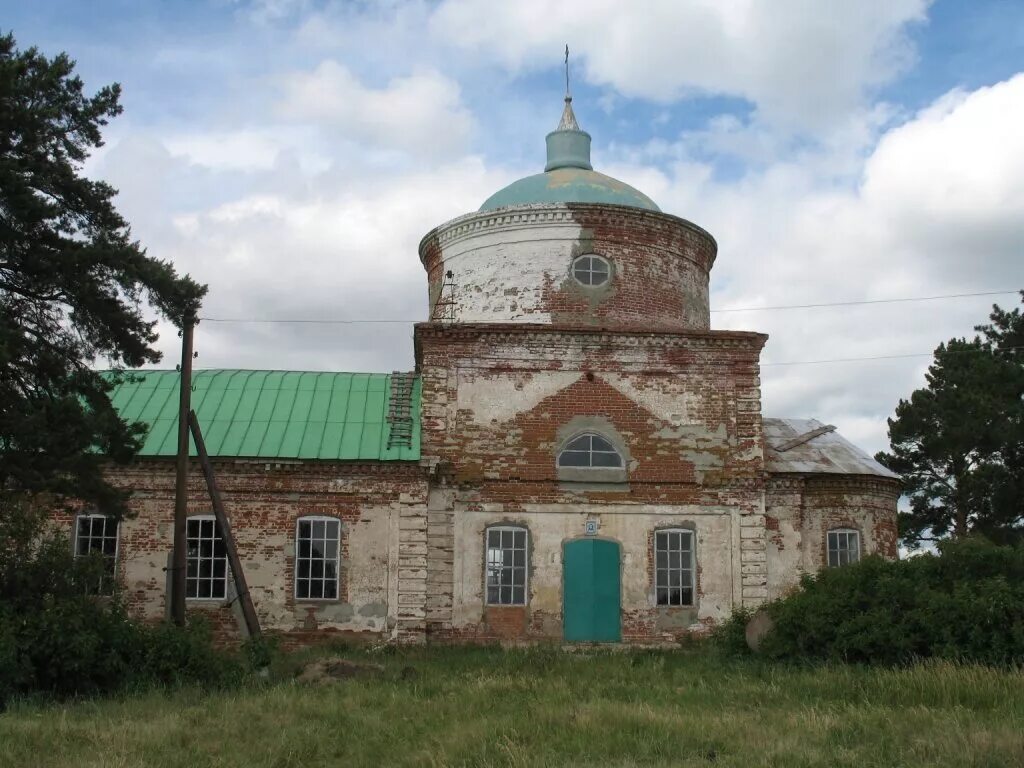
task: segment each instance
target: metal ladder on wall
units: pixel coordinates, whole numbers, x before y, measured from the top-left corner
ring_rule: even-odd
[[[387,444],[387,449],[398,448],[411,448],[413,431],[412,396],[416,373],[395,371],[391,374],[390,383],[390,394],[387,420],[390,426]]]
[[[449,323],[454,322],[456,309],[455,295],[456,287],[454,280],[454,276],[452,270],[447,270],[439,292],[437,300],[432,308],[431,317],[431,322],[445,322]]]

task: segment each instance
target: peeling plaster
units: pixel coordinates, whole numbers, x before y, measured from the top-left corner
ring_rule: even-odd
[[[700,394],[687,390],[682,386],[669,381],[660,381],[656,387],[635,376],[612,373],[602,373],[602,379],[625,396],[632,400],[663,421],[686,428],[692,420],[692,415],[698,411],[700,403]]]
[[[564,389],[581,378],[579,372],[511,372],[498,378],[492,373],[460,370],[458,374],[458,387],[457,408],[467,412],[474,423],[482,425],[512,421],[518,414],[530,411],[545,399]]]

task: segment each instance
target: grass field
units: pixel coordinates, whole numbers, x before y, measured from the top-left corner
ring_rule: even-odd
[[[1024,673],[967,666],[928,665],[901,671],[844,667],[790,668],[719,659],[703,650],[668,652],[563,652],[556,650],[424,649],[342,650],[338,655],[385,666],[379,678],[347,680],[323,686],[302,686],[288,680],[294,657],[274,670],[279,682],[223,693],[186,690],[56,706],[17,704],[0,717],[0,765],[7,766],[335,766],[856,766],[1024,766]]]

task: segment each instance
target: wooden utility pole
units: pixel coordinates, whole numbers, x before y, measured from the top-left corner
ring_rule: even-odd
[[[195,443],[200,464],[205,477],[220,535],[224,543],[227,556],[248,632],[250,637],[258,637],[261,632],[260,627],[238,554],[235,540],[228,521],[211,462],[206,449],[198,420],[194,411],[190,411],[188,421],[192,436]]]
[[[186,566],[186,533],[189,451],[189,416],[191,407],[194,317],[185,317],[182,328],[182,354],[180,370],[180,393],[173,539],[173,548],[171,570],[171,615],[175,625],[185,626]]]

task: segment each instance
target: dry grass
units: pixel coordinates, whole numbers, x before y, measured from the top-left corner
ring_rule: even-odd
[[[49,766],[353,766],[787,766],[1024,766],[1024,672],[937,663],[903,670],[838,667],[794,668],[718,659],[702,651],[568,654],[552,649],[504,652],[496,649],[388,649],[380,652],[348,650],[341,655],[385,665],[381,679],[350,679],[330,686],[302,687],[288,680],[296,661],[286,661],[276,670],[281,682],[224,694],[187,690],[60,706],[18,705],[0,717],[0,766]],[[402,670],[410,665],[417,670],[413,679],[403,679]]]

